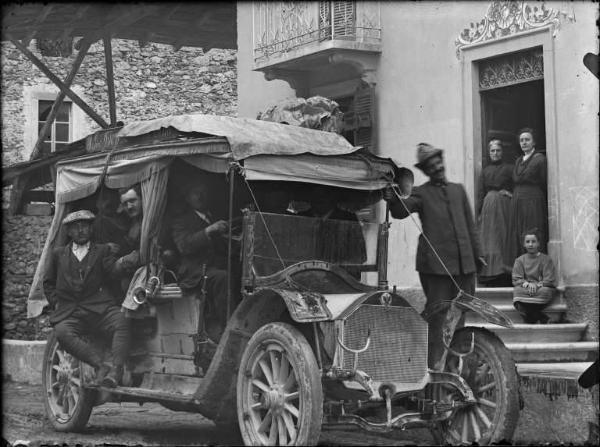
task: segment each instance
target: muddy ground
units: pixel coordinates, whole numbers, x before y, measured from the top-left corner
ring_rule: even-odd
[[[86,431],[82,433],[56,433],[45,419],[41,386],[14,382],[3,381],[3,438],[13,445],[17,441],[26,441],[29,446],[50,445],[121,445],[136,446],[239,445],[242,441],[231,433],[217,429],[213,423],[199,415],[168,410],[157,404],[107,403],[94,409]],[[523,392],[525,407],[521,412],[514,438],[514,445],[585,445],[588,435],[588,422],[597,419],[591,397],[586,394],[576,399],[568,399],[563,396],[551,400],[535,392]],[[419,429],[395,432],[389,435],[381,436],[352,429],[324,429],[319,445],[359,446],[364,445],[431,445],[432,439],[428,431]]]
[[[56,433],[45,419],[41,386],[4,381],[3,386],[3,438],[13,445],[18,441],[26,441],[30,447],[42,445],[100,445],[104,444],[136,446],[239,445],[241,440],[230,433],[217,429],[213,423],[199,415],[168,410],[157,404],[145,404],[141,406],[134,403],[107,403],[94,409],[86,430],[82,433]],[[426,430],[417,430],[401,432],[385,437],[352,430],[329,430],[324,431],[321,437],[320,445],[342,445],[346,446],[379,445],[385,446],[400,445],[430,445],[431,437]]]

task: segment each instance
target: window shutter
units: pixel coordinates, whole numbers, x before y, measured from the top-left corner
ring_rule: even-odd
[[[356,17],[355,8],[355,1],[332,1],[333,11],[333,38],[335,39],[349,37],[353,38],[355,35],[355,21]]]
[[[373,139],[374,133],[374,121],[375,99],[375,88],[369,85],[363,85],[356,90],[353,103],[353,112],[354,145],[359,146],[363,146],[371,150],[375,147]]]
[[[328,40],[331,38],[331,1],[319,1],[319,41]]]

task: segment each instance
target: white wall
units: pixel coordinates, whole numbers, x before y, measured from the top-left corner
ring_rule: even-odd
[[[237,8],[238,56],[238,73],[237,77],[238,85],[238,117],[256,118],[257,114],[282,99],[296,96],[294,90],[285,82],[280,80],[266,81],[262,72],[253,72],[252,9],[252,2],[237,2]]]

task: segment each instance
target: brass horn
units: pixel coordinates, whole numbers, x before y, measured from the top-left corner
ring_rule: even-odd
[[[139,287],[134,288],[132,295],[133,300],[136,304],[140,305],[147,301],[148,297],[153,297],[158,289],[160,284],[160,279],[156,276],[152,276],[147,282],[145,287],[137,286]]]
[[[404,167],[398,169],[396,176],[396,181],[399,186],[401,196],[404,198],[408,197],[411,195],[414,183],[414,176],[413,172],[409,169]]]

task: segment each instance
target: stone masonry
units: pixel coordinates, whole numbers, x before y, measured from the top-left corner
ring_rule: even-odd
[[[201,48],[183,47],[177,51],[167,45],[149,43],[141,48],[137,42],[125,40],[113,40],[114,77],[117,102],[117,119],[126,123],[177,114],[200,113],[235,116],[237,108],[236,50],[212,49],[205,54]],[[2,78],[1,82],[3,166],[28,159],[33,147],[24,147],[27,97],[24,93],[28,88],[53,85],[42,72],[27,59],[9,42],[2,42],[1,49]],[[102,43],[92,45],[72,85],[72,89],[108,122],[108,100],[105,76],[104,51]],[[62,80],[66,77],[76,56],[76,51],[68,58],[41,56],[33,40],[28,48],[38,57]],[[98,125],[86,115],[83,136],[100,129]]]

